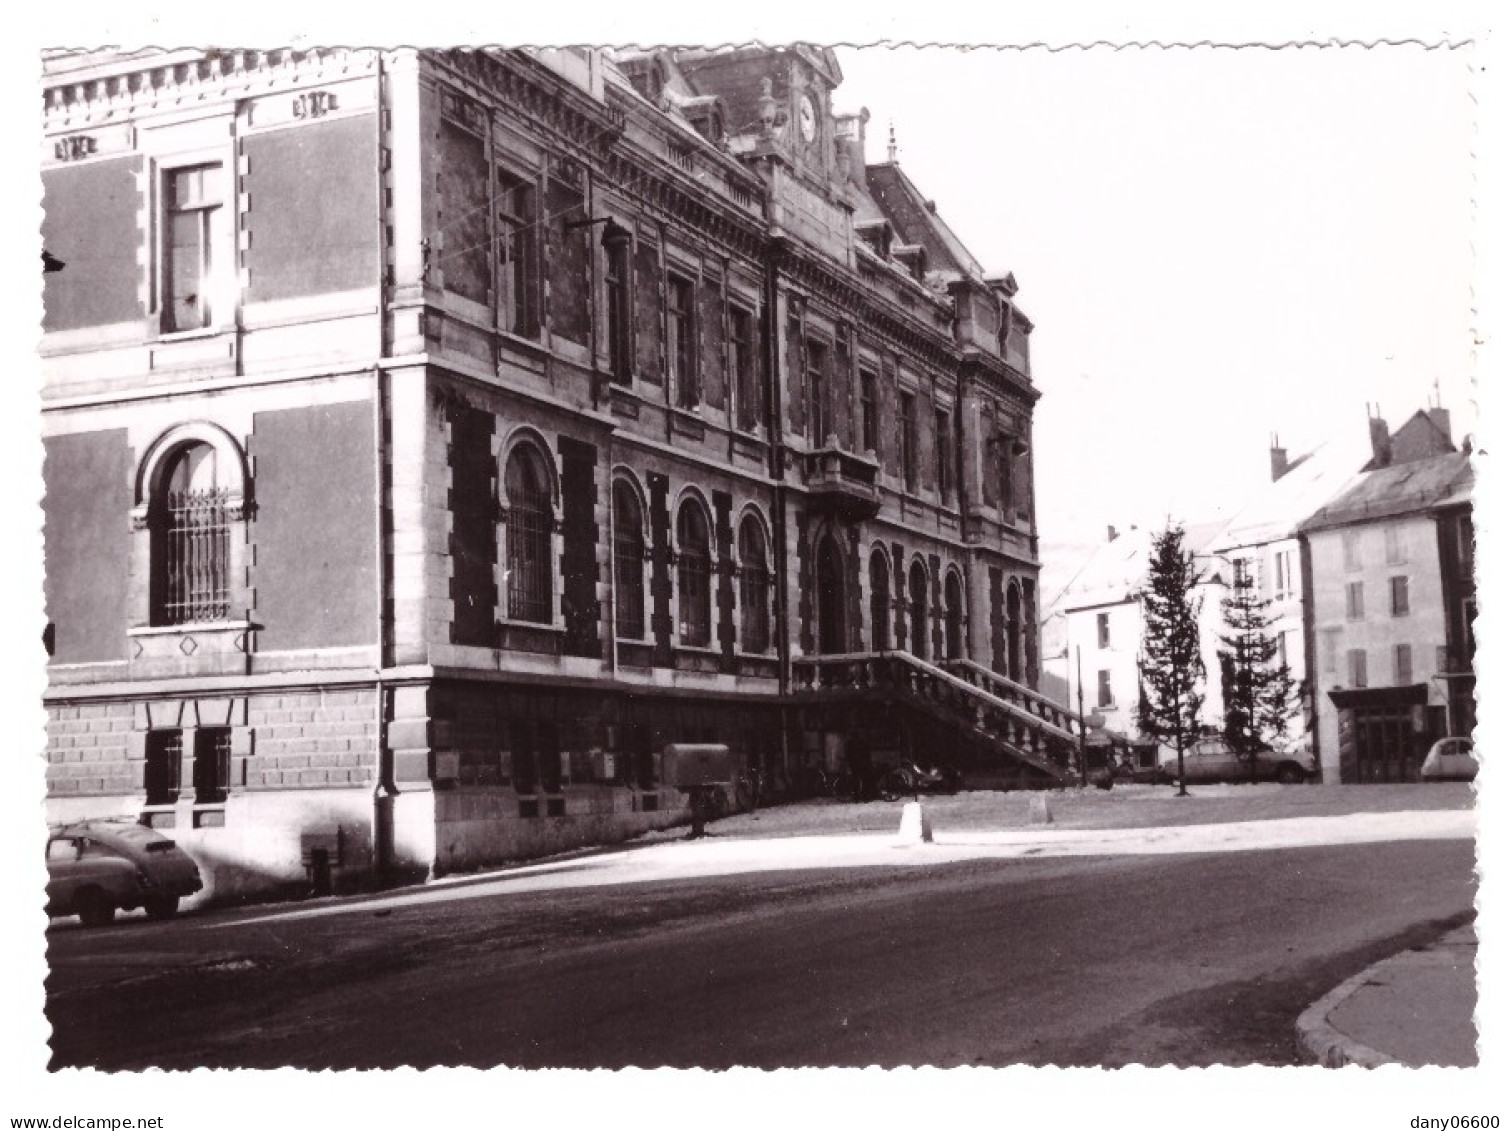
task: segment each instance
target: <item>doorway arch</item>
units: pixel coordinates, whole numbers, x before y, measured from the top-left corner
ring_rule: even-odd
[[[872,551],[869,568],[871,590],[870,597],[871,645],[873,651],[881,652],[890,649],[892,636],[890,580],[889,564],[885,552],[879,548]]]

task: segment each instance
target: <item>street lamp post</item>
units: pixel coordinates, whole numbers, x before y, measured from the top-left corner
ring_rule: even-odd
[[[1087,747],[1081,660],[1081,648],[1077,644],[1076,649],[1077,690],[1077,711],[1079,726],[1079,747],[1081,778],[1083,787],[1088,784]]]

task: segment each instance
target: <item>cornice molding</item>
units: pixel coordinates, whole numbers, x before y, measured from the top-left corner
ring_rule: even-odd
[[[186,102],[210,102],[242,96],[266,94],[282,85],[312,78],[326,80],[375,73],[379,53],[376,49],[316,48],[305,50],[211,50],[187,60],[173,55],[149,56],[127,61],[120,70],[81,79],[58,75],[58,81],[43,81],[44,116],[49,126],[61,126],[75,119],[92,119],[103,113],[112,116],[140,112],[146,108],[182,108]]]

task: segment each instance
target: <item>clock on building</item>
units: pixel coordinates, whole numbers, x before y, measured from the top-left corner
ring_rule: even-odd
[[[812,96],[804,95],[801,99],[799,105],[799,126],[802,139],[806,142],[812,142],[816,136],[817,128],[817,116]]]

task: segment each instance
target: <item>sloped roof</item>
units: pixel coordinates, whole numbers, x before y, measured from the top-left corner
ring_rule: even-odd
[[[1332,441],[1304,455],[1280,478],[1269,483],[1239,508],[1210,547],[1215,552],[1224,552],[1242,547],[1260,545],[1293,537],[1298,526],[1358,475],[1359,454],[1353,446]]]
[[[1097,548],[1051,604],[1050,611],[1068,611],[1130,601],[1143,585],[1154,538],[1160,531],[1131,529]],[[1203,581],[1209,579],[1214,561],[1210,547],[1214,539],[1223,530],[1224,522],[1210,522],[1185,526],[1185,546],[1195,554],[1198,575]]]
[[[926,250],[931,269],[951,270],[980,282],[984,277],[984,269],[950,228],[938,215],[932,204],[894,161],[865,166],[866,184],[871,196],[898,232],[902,243],[922,245]]]
[[[1428,511],[1469,501],[1473,485],[1473,468],[1468,453],[1455,452],[1360,473],[1333,499],[1300,524],[1299,530],[1308,531]]]

